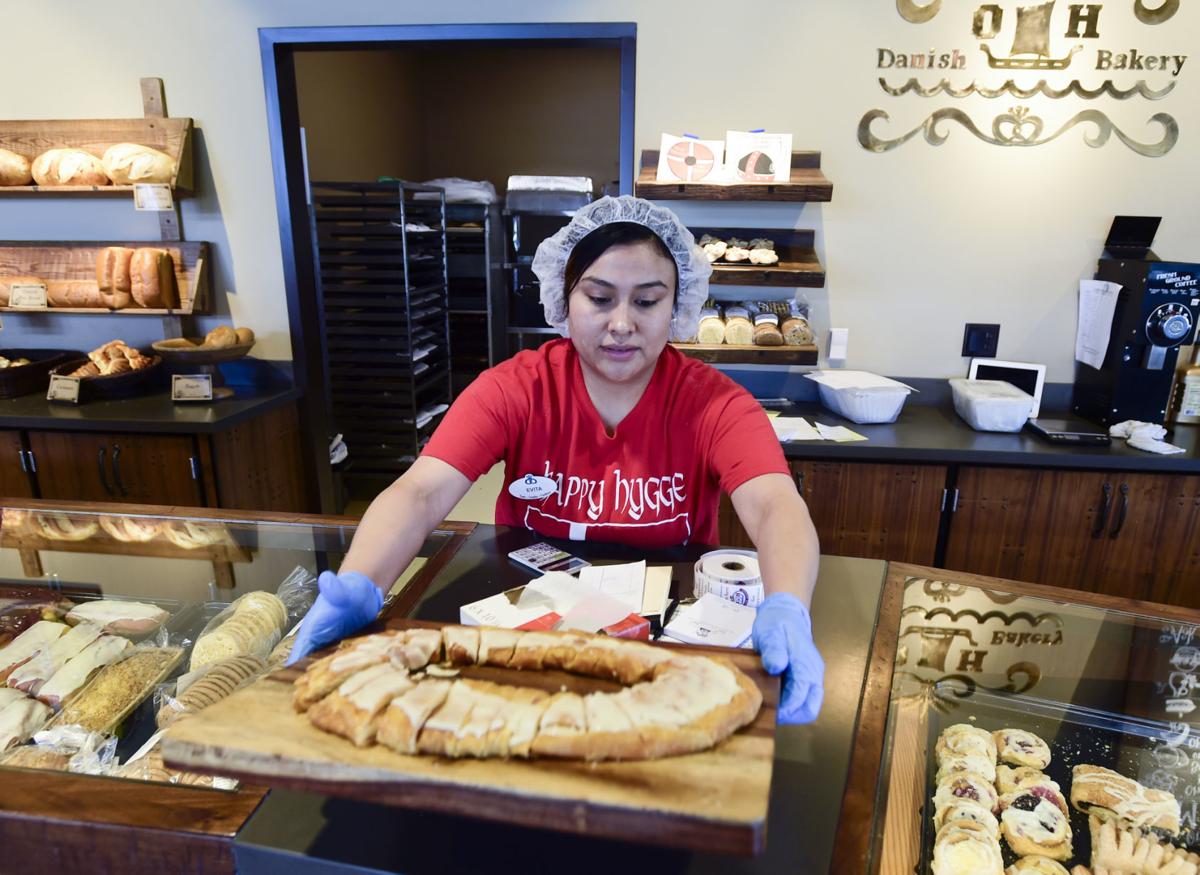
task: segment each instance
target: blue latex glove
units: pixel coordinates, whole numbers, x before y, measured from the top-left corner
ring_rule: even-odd
[[[823,700],[824,663],[813,642],[811,620],[808,610],[798,598],[789,593],[777,593],[767,597],[758,608],[752,631],[752,640],[761,657],[764,669],[773,676],[786,671],[777,719],[782,724],[801,724],[815,721]]]
[[[365,575],[355,572],[347,572],[340,576],[326,570],[318,577],[319,596],[303,619],[286,665],[290,665],[312,652],[354,632],[376,619],[383,603],[383,592]]]

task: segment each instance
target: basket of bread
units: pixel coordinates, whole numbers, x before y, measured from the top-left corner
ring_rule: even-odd
[[[175,338],[158,341],[152,344],[152,348],[170,363],[205,365],[231,361],[246,355],[255,344],[255,336],[252,329],[244,327],[236,329],[227,325],[221,325],[211,331],[203,338]]]
[[[103,399],[115,399],[132,397],[155,389],[156,380],[161,374],[162,357],[155,355],[147,355],[127,345],[121,340],[113,340],[87,354],[87,359],[76,358],[55,367],[52,374],[80,378],[80,401]]]
[[[81,354],[75,351],[70,351],[51,349],[0,349],[0,399],[7,399],[40,392],[45,394],[49,381],[50,371],[55,367],[72,359],[78,359]]]

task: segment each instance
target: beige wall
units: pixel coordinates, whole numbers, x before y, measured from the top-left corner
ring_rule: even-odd
[[[197,119],[211,176],[205,195],[184,208],[188,236],[219,243],[220,287],[236,320],[260,330],[263,356],[290,355],[256,27],[264,26],[502,21],[637,21],[638,31],[636,146],[655,147],[662,130],[720,137],[726,129],[757,127],[795,131],[797,147],[819,149],[836,190],[832,205],[691,205],[680,211],[695,224],[813,226],[830,274],[827,289],[814,297],[830,323],[850,327],[850,365],[912,376],[949,376],[964,371],[959,351],[964,320],[1001,322],[1000,355],[1047,362],[1051,380],[1070,380],[1076,281],[1091,272],[1110,218],[1114,212],[1163,214],[1157,250],[1167,257],[1200,259],[1195,230],[1200,224],[1200,100],[1196,99],[1199,58],[1189,60],[1174,94],[1164,101],[1029,102],[1053,130],[1084,105],[1105,110],[1135,139],[1157,138],[1148,116],[1160,110],[1174,113],[1182,131],[1179,145],[1164,159],[1138,157],[1114,138],[1100,150],[1084,145],[1085,125],[1046,146],[1030,149],[988,147],[957,126],[945,125],[949,141],[936,149],[919,139],[883,156],[865,152],[855,141],[856,126],[866,109],[886,108],[893,120],[875,130],[893,137],[919,124],[931,109],[953,104],[986,121],[1017,100],[887,98],[879,89],[874,57],[879,46],[916,52],[933,46],[968,50],[972,74],[991,80],[968,29],[972,5],[948,2],[933,23],[917,26],[900,20],[893,0],[837,2],[764,0],[743,14],[716,0],[637,2],[630,0],[424,3],[214,0],[205,3],[113,1],[105,5],[71,2],[11,6],[1,40],[8,69],[37,71],[37,88],[5,88],[0,114],[13,118],[138,115],[138,76],[163,76],[172,113]],[[114,225],[152,234],[154,226],[125,205],[103,204],[64,209],[61,202],[0,202],[0,238],[105,236]],[[1199,44],[1200,9],[1186,3],[1170,23],[1153,29],[1134,21],[1130,0],[1103,3],[1103,44],[1186,54]],[[1091,85],[1103,77],[1080,60],[1072,73]]]

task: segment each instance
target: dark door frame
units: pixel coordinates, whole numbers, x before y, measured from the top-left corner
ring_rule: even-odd
[[[313,250],[308,223],[304,160],[293,54],[298,51],[377,49],[417,42],[524,41],[616,46],[620,51],[620,191],[632,195],[635,168],[633,146],[636,23],[573,23],[569,24],[463,24],[261,28],[259,32],[268,124],[295,380],[303,394],[299,403],[305,470],[297,473],[315,483],[322,513],[336,512],[332,473],[328,461],[329,432],[320,337],[320,316],[316,306]]]

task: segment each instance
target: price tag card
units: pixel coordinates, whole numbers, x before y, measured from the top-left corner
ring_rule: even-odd
[[[61,375],[51,375],[47,397],[47,401],[78,404],[79,398],[81,378]]]
[[[15,309],[31,309],[44,310],[48,308],[47,288],[45,284],[39,283],[14,283],[11,287],[9,306]]]
[[[208,374],[194,375],[177,375],[172,375],[172,400],[177,402],[184,401],[211,401],[213,397],[212,376]]]
[[[170,186],[166,184],[134,184],[134,195],[135,211],[173,211],[173,198]]]

